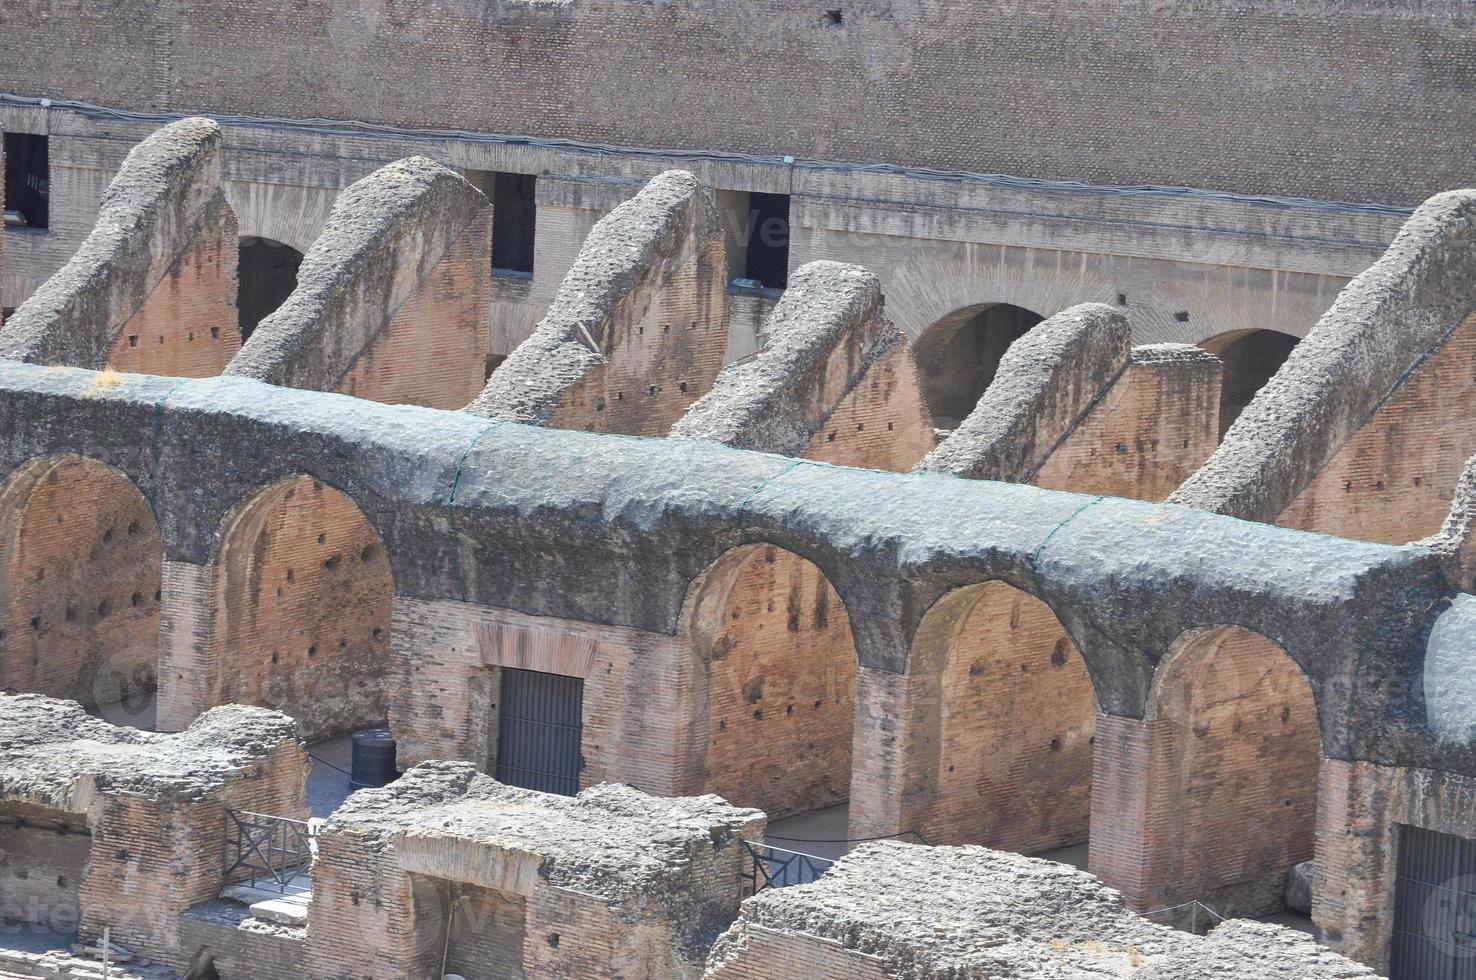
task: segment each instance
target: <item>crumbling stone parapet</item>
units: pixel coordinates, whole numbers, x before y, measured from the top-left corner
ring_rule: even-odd
[[[1271,977],[1336,978],[1375,977],[1373,972],[1318,945],[1309,937],[1275,925],[1233,920],[1200,937],[1139,918],[1093,876],[1061,864],[977,847],[928,847],[892,841],[862,844],[810,885],[763,891],[743,904],[738,920],[713,947],[705,975],[710,980],[757,980],[781,976],[803,976],[817,980],[920,980],[933,977],[1026,978],[1098,975],[1153,980],[1188,980],[1211,976],[1233,980],[1266,980]]]

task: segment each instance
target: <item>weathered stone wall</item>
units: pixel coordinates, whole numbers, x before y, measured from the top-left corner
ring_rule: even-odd
[[[1252,11],[1178,3],[1151,12],[1125,1],[1090,10],[1058,0],[1036,0],[985,11],[949,6],[868,5],[843,8],[839,25],[819,11],[772,0],[649,8],[613,0],[575,6],[505,3],[486,10],[451,8],[402,18],[277,2],[230,8],[195,1],[159,9],[134,2],[84,17],[41,0],[26,0],[6,10],[14,52],[0,69],[0,90],[130,107],[339,119],[589,140],[628,146],[693,148],[969,170],[1102,183],[1188,185],[1247,192],[1409,203],[1468,178],[1463,156],[1473,120],[1467,103],[1448,94],[1470,86],[1476,67],[1466,42],[1472,15],[1459,0],[1397,8],[1377,3],[1282,3]],[[1180,105],[1181,124],[1167,128],[1149,106]],[[866,104],[836,96],[864,88],[876,94]],[[1377,89],[1348,85],[1348,77],[1384,79]],[[59,48],[83,55],[60,62],[46,54]],[[1110,155],[1086,150],[1108,142],[1119,148]],[[986,121],[961,132],[963,117]],[[1308,168],[1307,159],[1346,164]],[[1224,132],[1244,134],[1227,146]]]
[[[74,699],[88,705],[111,702],[152,689],[155,684],[163,546],[147,501],[130,480],[96,461],[72,454],[39,458],[11,477],[0,498],[0,596],[5,604],[4,625],[0,627],[0,688]]]
[[[1458,191],[1432,197],[1411,217],[1383,257],[1353,281],[1226,434],[1220,449],[1171,497],[1171,501],[1246,518],[1395,543],[1434,534],[1447,511],[1465,462],[1476,450],[1476,438],[1467,422],[1473,408],[1472,333],[1476,328],[1476,192]]]
[[[694,404],[671,431],[673,437],[703,438],[738,448],[801,456],[837,464],[904,471],[932,447],[935,438],[906,340],[884,314],[881,285],[874,275],[858,267],[823,261],[802,267],[791,276],[786,291],[763,326],[768,342],[754,356],[724,369],[707,395]]]
[[[665,435],[691,404],[709,389],[721,366],[729,329],[722,236],[712,204],[690,174],[674,171],[657,176],[633,199],[618,207],[594,227],[542,323],[493,374],[484,391],[467,408],[473,414],[560,427],[638,435]]]
[[[194,118],[167,125],[134,148],[104,195],[95,226],[72,259],[18,309],[0,333],[0,356],[33,362],[197,377],[218,374],[240,345],[236,319],[237,225],[221,185],[220,128],[210,120]]]
[[[412,157],[386,166],[343,191],[320,236],[302,260],[297,289],[278,310],[263,320],[225,372],[283,385],[339,391],[378,401],[459,409],[480,391],[484,381],[490,296],[489,265],[491,211],[485,198],[465,180],[425,157]]]
[[[914,340],[942,317],[965,307],[1006,301],[1048,316],[1084,302],[1115,303],[1131,312],[1135,343],[1195,343],[1255,324],[1300,337],[1317,321],[1349,279],[1377,259],[1408,214],[1406,210],[1137,189],[1107,193],[1092,185],[1034,183],[988,176],[893,173],[771,158],[714,158],[648,148],[619,153],[477,133],[442,139],[298,119],[291,126],[225,120],[225,184],[244,236],[263,236],[305,252],[321,230],[340,190],[385,164],[419,153],[476,176],[500,170],[537,175],[538,210],[534,278],[493,277],[491,357],[504,356],[526,337],[551,303],[592,224],[655,175],[673,167],[691,171],[717,194],[757,191],[791,195],[791,268],[824,259],[863,265],[883,279],[891,319]],[[69,258],[94,225],[99,199],[130,145],[157,125],[0,95],[0,127],[50,135],[52,226],[47,231],[8,229],[3,305],[16,306]],[[754,318],[774,301],[736,295],[729,360],[755,351]],[[728,231],[729,248],[741,253],[745,214]]]
[[[968,418],[916,467],[970,478],[1032,483],[1050,488],[1146,499],[1162,499],[1213,451],[1217,438],[1220,366],[1212,356],[1181,344],[1132,348],[1128,320],[1118,309],[1087,303],[1047,319],[1009,347],[1002,358],[994,380]]]
[[[1043,461],[1031,482],[1039,487],[1151,500],[1163,500],[1205,461],[1217,446],[1218,407],[1221,388],[1221,363],[1192,345],[1163,344],[1134,347],[1126,371]]]
[[[399,594],[676,634],[689,584],[719,555],[743,544],[768,542],[814,561],[846,602],[861,665],[904,671],[909,638],[931,602],[954,586],[997,579],[1043,596],[1066,624],[1091,668],[1104,710],[1141,714],[1154,665],[1188,628],[1229,620],[1272,635],[1309,676],[1323,714],[1325,745],[1360,754],[1379,744],[1409,760],[1439,757],[1459,767],[1462,749],[1436,748],[1424,724],[1367,690],[1350,699],[1343,682],[1357,662],[1364,677],[1405,673],[1444,588],[1433,552],[1347,541],[1179,508],[926,474],[887,474],[743,452],[696,440],[632,440],[478,419],[465,413],[375,403],[227,378],[186,381],[127,375],[101,395],[88,395],[94,374],[0,363],[6,426],[0,460],[7,472],[36,457],[67,449],[107,462],[146,487],[155,501],[168,562],[204,565],[230,510],[265,486],[308,469],[355,502],[383,540]]]

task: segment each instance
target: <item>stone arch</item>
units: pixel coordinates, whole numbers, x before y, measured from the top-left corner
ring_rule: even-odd
[[[1047,603],[1000,580],[955,588],[938,599],[923,616],[910,648],[909,667],[915,692],[916,727],[912,735],[919,750],[915,787],[921,804],[910,825],[932,844],[977,844],[1031,854],[1085,843],[1089,830],[1096,701],[1092,680],[1078,649]]]
[[[1146,773],[1139,773],[1146,803],[1142,833],[1145,843],[1144,904],[1160,909],[1197,899],[1227,916],[1271,913],[1282,908],[1286,878],[1291,867],[1314,856],[1319,771],[1322,755],[1318,709],[1310,682],[1293,658],[1268,637],[1244,627],[1230,625],[1194,630],[1181,636],[1156,670],[1145,720],[1151,742]]]
[[[247,236],[240,239],[238,274],[238,320],[242,343],[249,337],[261,320],[280,307],[296,288],[298,271],[303,260],[302,252],[280,241],[258,236]]]
[[[692,732],[702,760],[699,791],[717,793],[737,805],[761,807],[772,820],[843,803],[849,798],[857,668],[857,654],[846,609],[833,585],[817,565],[776,545],[764,543],[737,547],[720,556],[690,586],[683,615],[683,632],[696,663],[699,698]]]
[[[304,738],[320,738],[384,723],[394,585],[387,552],[375,529],[350,498],[319,480],[299,474],[262,489],[236,507],[226,519],[211,574],[213,616],[206,654],[219,679],[214,702],[255,704],[281,710],[297,719]]]
[[[87,706],[106,704],[153,691],[156,681],[163,543],[147,499],[129,479],[96,459],[70,454],[35,458],[13,474],[0,493],[0,625],[0,688],[76,700]]]
[[[1271,329],[1243,329],[1220,334],[1200,342],[1200,346],[1219,357],[1223,364],[1222,387],[1220,407],[1220,438],[1263,386],[1277,371],[1301,338]]]
[[[962,307],[940,318],[920,334],[913,347],[925,399],[933,414],[935,427],[954,429],[970,412],[993,380],[1001,358],[1010,345],[1043,320],[1043,316],[1026,308],[1005,303],[987,303]]]

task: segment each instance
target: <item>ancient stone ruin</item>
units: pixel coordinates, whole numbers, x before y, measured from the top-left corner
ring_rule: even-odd
[[[0,977],[328,980],[1027,978],[1459,980],[1470,969],[1476,877],[1476,197],[1469,166],[1476,84],[1468,4],[1286,3],[1253,10],[1189,3],[803,7],[778,3],[501,2],[469,9],[301,3],[71,6],[20,0],[0,11],[4,234],[0,234]]]

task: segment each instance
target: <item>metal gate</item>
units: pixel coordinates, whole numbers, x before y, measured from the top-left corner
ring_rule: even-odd
[[[1401,828],[1396,882],[1395,923],[1390,974],[1391,980],[1476,980],[1476,841],[1407,826]]]
[[[495,776],[498,780],[509,785],[573,796],[578,790],[579,773],[583,766],[581,754],[583,678],[504,667],[501,672],[498,756]]]

